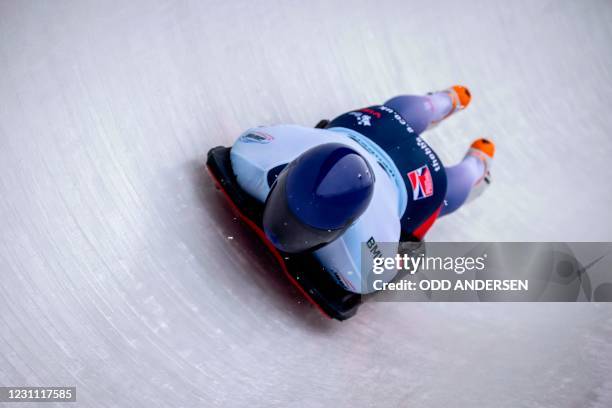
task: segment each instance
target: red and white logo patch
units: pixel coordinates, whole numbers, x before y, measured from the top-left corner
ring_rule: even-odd
[[[411,184],[413,195],[413,200],[417,200],[425,198],[432,196],[434,191],[432,178],[431,173],[427,165],[421,167],[406,174]]]

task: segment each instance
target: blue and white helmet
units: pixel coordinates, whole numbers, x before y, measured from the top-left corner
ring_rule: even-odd
[[[263,218],[264,231],[273,244],[279,249],[288,253],[296,253],[318,249],[339,237],[367,208],[372,198],[375,180],[374,173],[365,159],[353,149],[340,143],[327,143],[307,150],[286,166],[278,176],[266,200]]]

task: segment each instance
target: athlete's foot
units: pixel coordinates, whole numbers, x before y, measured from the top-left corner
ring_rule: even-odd
[[[460,85],[456,85],[441,91],[429,93],[428,95],[435,114],[430,126],[433,127],[456,112],[465,109],[469,104],[471,100],[471,92],[465,87]]]
[[[464,160],[472,157],[482,162],[483,168],[483,175],[474,184],[467,199],[467,202],[471,201],[482,194],[487,187],[491,184],[491,174],[490,170],[495,152],[495,144],[488,139],[482,138],[474,141],[471,145],[467,152]]]
[[[471,101],[471,94],[469,90],[465,87],[460,85],[456,85],[446,90],[450,95],[453,100],[453,107],[457,110],[463,110],[468,106]]]

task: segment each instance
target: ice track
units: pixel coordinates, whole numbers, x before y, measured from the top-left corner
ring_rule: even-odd
[[[349,1],[226,1],[4,1],[0,1],[0,385],[77,385],[78,407],[455,407],[612,407],[612,308],[603,304],[364,304],[355,318],[343,323],[327,320],[305,302],[223,204],[203,170],[204,155],[213,145],[228,144],[244,129],[253,125],[288,122],[309,125],[350,109],[373,104],[400,93],[421,93],[459,83],[469,86],[475,98],[470,108],[425,135],[448,164],[460,159],[472,138],[488,135],[498,143],[493,187],[477,202],[435,225],[429,240],[612,240],[610,165],[612,154],[612,4],[608,1]]]

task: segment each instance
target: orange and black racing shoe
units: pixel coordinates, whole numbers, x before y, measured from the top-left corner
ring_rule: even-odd
[[[492,180],[490,171],[495,153],[495,144],[490,140],[485,138],[481,138],[474,141],[471,145],[466,154],[466,157],[471,156],[476,157],[482,161],[484,165],[484,169],[483,176],[476,181],[468,197],[467,202],[471,201],[482,194],[486,188],[490,185]]]
[[[455,113],[464,109],[470,104],[471,100],[471,95],[470,91],[466,87],[459,85],[455,85],[447,89],[436,93],[446,93],[449,97],[451,104],[451,108],[445,116],[440,119],[431,123],[432,127],[437,125],[444,120]]]

